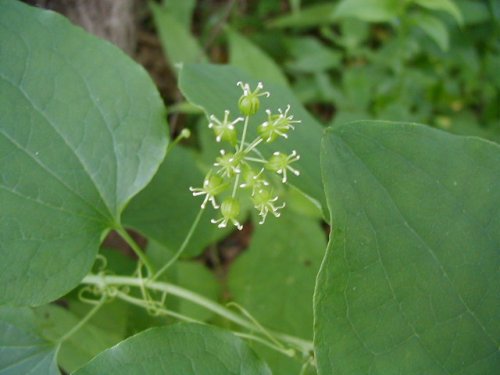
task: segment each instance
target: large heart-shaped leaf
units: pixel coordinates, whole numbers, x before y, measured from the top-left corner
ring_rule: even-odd
[[[57,375],[59,372],[56,361],[57,346],[41,337],[38,331],[38,324],[35,314],[28,308],[0,307],[0,374],[5,375],[38,374]]]
[[[116,346],[103,352],[74,374],[78,375],[107,374],[132,375],[149,374],[178,375],[182,374],[199,375],[270,375],[271,373],[265,363],[258,359],[244,342],[229,332],[213,327],[195,324],[178,324],[173,326],[152,328],[124,341]]]
[[[269,108],[276,112],[278,108],[284,109],[290,104],[294,118],[302,121],[292,133],[290,131],[288,140],[280,140],[273,143],[269,148],[261,144],[259,148],[267,149],[269,153],[273,150],[288,152],[295,150],[301,155],[301,159],[295,164],[301,173],[300,177],[292,177],[291,182],[324,207],[324,195],[321,185],[321,177],[319,165],[319,153],[320,141],[323,129],[321,125],[309,114],[295,97],[289,88],[264,82],[265,90],[270,91],[272,95],[268,98],[262,98],[261,109],[250,121],[249,134],[256,135],[256,126],[267,119],[264,109]],[[213,114],[218,117],[222,117],[225,110],[229,110],[233,116],[239,116],[238,100],[242,93],[241,89],[235,84],[239,81],[249,82],[252,88],[256,86],[257,81],[238,69],[230,66],[219,66],[207,64],[187,64],[181,71],[179,78],[180,89],[189,101],[202,108],[208,116]]]
[[[327,132],[322,144],[322,168],[327,196],[334,231],[318,278],[315,297],[315,341],[319,374],[493,374],[499,369],[500,311],[499,251],[500,247],[500,148],[493,143],[476,138],[454,136],[421,125],[371,122],[360,122],[345,125]]]
[[[164,156],[167,141],[163,105],[153,84],[143,69],[110,44],[100,40],[71,25],[65,18],[52,12],[42,11],[14,1],[1,1],[0,6],[0,124],[0,224],[0,303],[41,304],[57,298],[75,286],[88,271],[94,259],[103,233],[120,222],[120,213],[130,198],[148,183]]]

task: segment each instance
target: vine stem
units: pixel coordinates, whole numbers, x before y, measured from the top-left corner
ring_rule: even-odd
[[[150,279],[154,281],[160,277],[173,263],[175,263],[185,250],[195,230],[196,229],[203,214],[203,209],[200,209],[194,221],[190,228],[188,233],[183,242],[178,250],[170,260]]]
[[[209,299],[195,293],[191,291],[170,283],[154,281],[146,282],[147,288],[167,293],[189,301],[203,307],[212,312],[240,326],[255,332],[260,332],[259,328],[247,320],[243,318],[229,309]],[[94,285],[104,289],[107,285],[123,285],[139,287],[144,284],[145,280],[132,277],[120,276],[112,276],[89,274],[82,281],[83,284]],[[269,331],[277,338],[289,344],[304,353],[309,354],[313,349],[313,343],[303,339],[285,334]]]
[[[81,320],[57,341],[58,345],[60,345],[69,338],[87,323],[97,312],[103,305],[106,300],[106,296],[103,295],[99,301],[94,306],[86,315],[82,320]]]
[[[153,265],[151,264],[149,260],[145,254],[134,240],[122,226],[119,226],[116,230],[121,237],[123,238],[132,249],[144,265],[148,271],[149,275],[151,276],[155,274]]]
[[[288,357],[292,357],[295,355],[295,351],[292,349],[283,349],[283,348],[272,343],[258,336],[253,335],[239,332],[233,332],[235,335],[244,339],[255,341],[287,356]]]
[[[116,293],[116,297],[128,303],[141,307],[145,309],[151,308],[148,303],[141,299],[129,296],[128,294],[119,291]],[[193,323],[204,324],[197,320],[188,317],[184,315],[173,312],[165,309],[160,308],[156,311],[161,314],[172,317],[176,319]]]

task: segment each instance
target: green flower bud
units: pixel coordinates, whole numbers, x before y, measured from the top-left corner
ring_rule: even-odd
[[[226,227],[230,220],[240,231],[242,229],[242,225],[237,221],[237,217],[240,212],[240,207],[239,203],[235,198],[229,197],[224,200],[221,205],[220,210],[223,218],[217,219],[213,219],[210,221],[214,224],[218,224],[218,227],[221,228]]]
[[[238,201],[234,198],[229,197],[231,198],[226,198],[221,205],[221,213],[224,218],[229,219],[236,219],[240,212],[240,206]]]
[[[242,172],[240,166],[243,156],[240,152],[233,153],[226,153],[225,150],[220,150],[221,156],[216,158],[216,163],[214,163],[214,166],[219,167],[217,173],[222,175],[224,177],[231,177]]]
[[[253,92],[251,91],[248,83],[243,84],[241,81],[237,83],[243,90],[243,94],[240,98],[238,102],[238,106],[241,113],[246,116],[251,116],[255,114],[259,109],[260,105],[260,101],[259,97],[264,95],[269,98],[269,92],[259,92],[264,88],[261,82],[258,83],[257,88]]]
[[[241,188],[248,188],[252,190],[252,196],[254,196],[257,191],[268,186],[270,184],[262,176],[264,170],[263,168],[258,172],[248,164],[244,166],[242,175],[243,179],[243,183],[239,184]]]
[[[213,175],[210,171],[205,178],[202,188],[196,188],[190,187],[190,191],[194,194],[192,196],[205,195],[205,198],[201,206],[202,210],[206,207],[206,203],[210,201],[215,209],[219,208],[215,200],[215,196],[220,194],[227,189],[229,185],[225,182],[223,178],[217,175]]]
[[[287,170],[298,176],[300,173],[299,171],[291,167],[290,164],[300,159],[300,157],[295,150],[289,155],[287,155],[279,152],[275,152],[265,165],[266,169],[277,173],[283,176],[282,181],[284,184],[287,180]]]
[[[280,136],[286,138],[288,137],[287,134],[290,129],[294,129],[293,123],[300,123],[300,120],[293,120],[293,115],[288,115],[288,111],[290,110],[290,105],[288,105],[284,113],[281,109],[278,109],[279,114],[272,115],[270,110],[265,110],[268,115],[268,120],[258,126],[257,130],[259,134],[264,139],[269,143],[274,141]]]
[[[214,115],[211,115],[210,118],[209,128],[213,128],[214,132],[216,136],[216,141],[220,142],[221,140],[229,142],[231,145],[235,146],[237,143],[237,133],[234,125],[243,120],[240,116],[230,123],[229,118],[229,112],[230,111],[226,110],[222,121],[218,120]]]
[[[269,189],[262,189],[258,191],[252,198],[255,207],[259,212],[260,217],[261,215],[261,220],[258,224],[264,224],[267,215],[270,211],[275,217],[279,217],[280,215],[279,209],[285,208],[285,203],[279,206],[275,206],[275,202],[278,200],[278,196],[273,196],[273,192]]]

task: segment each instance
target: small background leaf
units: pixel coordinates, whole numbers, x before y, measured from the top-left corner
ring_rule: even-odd
[[[247,38],[235,31],[228,29],[226,33],[228,37],[229,48],[230,64],[235,66],[260,79],[285,86],[289,86],[287,79],[277,64],[259,47],[253,43]]]
[[[187,14],[189,11],[188,7],[182,11],[178,8],[174,7],[165,7],[150,1],[150,6],[162,45],[164,51],[168,61],[172,68],[179,68],[178,64],[186,63],[201,62],[206,60],[204,53],[196,38],[190,33],[190,26],[187,22],[188,17]]]
[[[288,15],[282,16],[275,19],[270,23],[270,27],[293,27],[298,28],[305,27],[309,27],[333,23],[336,20],[334,16],[336,5],[335,3],[327,3],[325,4],[317,4],[302,8],[299,12],[295,12]]]
[[[423,30],[430,38],[434,40],[439,47],[444,51],[447,51],[449,47],[449,40],[448,31],[445,25],[439,18],[426,14],[418,12],[412,15],[412,20],[414,21],[416,26]]]
[[[351,17],[370,22],[382,22],[389,21],[398,16],[399,13],[403,4],[398,0],[341,0],[337,6],[335,13],[335,18],[342,18]]]
[[[455,3],[451,0],[413,0],[413,2],[425,8],[432,10],[436,10],[443,11],[449,14],[454,17],[458,24],[462,25],[464,21],[460,10]]]

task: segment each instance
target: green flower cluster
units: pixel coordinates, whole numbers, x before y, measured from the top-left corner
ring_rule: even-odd
[[[301,157],[294,151],[289,154],[274,152],[267,160],[257,148],[261,143],[271,143],[280,137],[287,138],[289,131],[294,129],[294,124],[301,122],[289,114],[290,106],[273,114],[270,110],[266,110],[267,120],[257,126],[257,137],[250,142],[246,141],[247,130],[249,123],[249,118],[257,113],[260,107],[260,96],[270,97],[269,92],[262,92],[263,86],[260,82],[254,91],[250,91],[250,84],[240,82],[236,84],[242,88],[243,93],[238,102],[239,111],[245,116],[231,120],[229,111],[224,111],[224,116],[221,121],[213,115],[210,116],[209,128],[213,129],[217,142],[226,142],[235,149],[228,151],[223,149],[205,178],[201,188],[190,188],[194,196],[205,196],[201,206],[203,210],[209,201],[215,209],[220,209],[221,217],[211,221],[221,227],[226,227],[229,222],[241,230],[242,226],[237,219],[240,209],[239,191],[248,189],[253,203],[261,218],[259,223],[263,224],[269,212],[278,218],[281,210],[286,203],[278,204],[278,197],[271,183],[266,177],[269,172],[280,175],[282,183],[287,183],[287,172],[298,176],[300,172],[291,165]],[[238,139],[238,133],[235,126],[243,121],[242,139]],[[219,205],[216,199],[221,196],[226,196]]]

